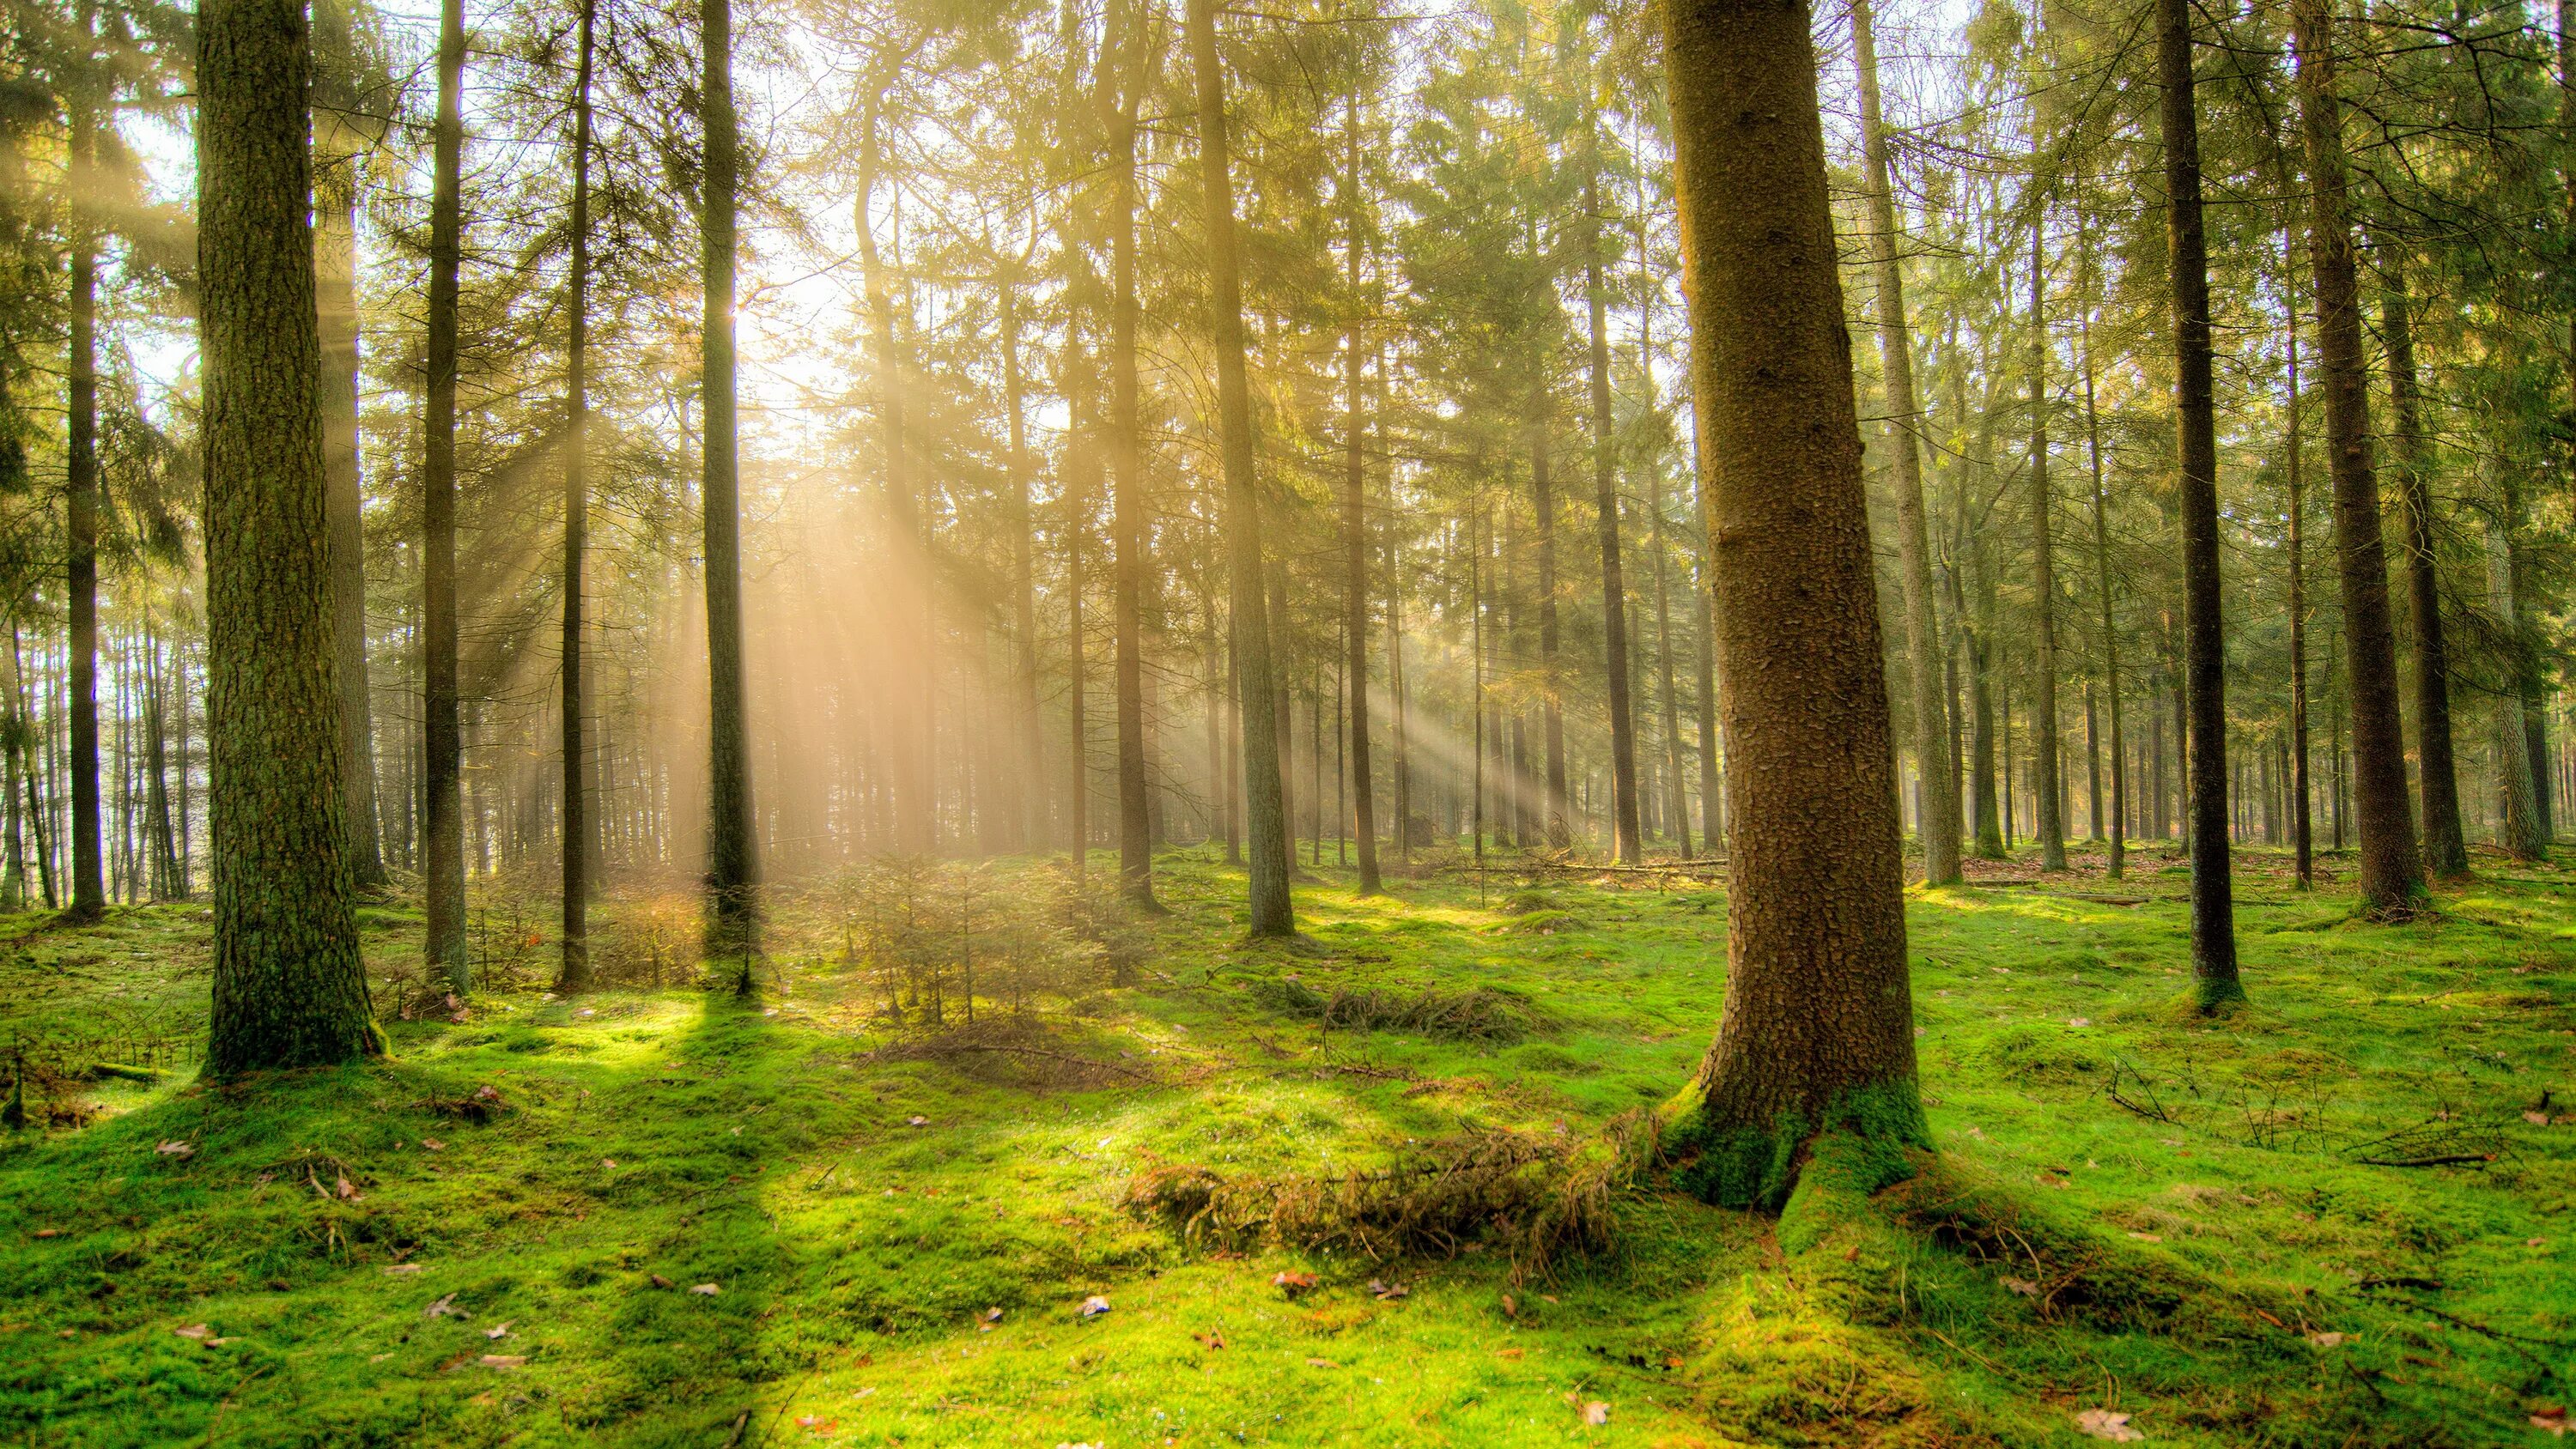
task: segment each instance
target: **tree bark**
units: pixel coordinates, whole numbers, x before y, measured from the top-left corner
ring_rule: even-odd
[[[1121,894],[1134,905],[1157,911],[1152,882],[1152,829],[1147,770],[1141,629],[1142,592],[1146,570],[1146,507],[1137,356],[1139,317],[1136,233],[1137,189],[1137,117],[1150,71],[1150,14],[1134,3],[1113,3],[1108,14],[1115,69],[1103,98],[1111,188],[1112,298],[1110,343],[1114,650]]]
[[[69,265],[66,450],[66,585],[70,747],[72,892],[69,913],[74,920],[96,920],[105,910],[97,690],[97,526],[99,491],[96,331],[98,240],[91,208],[97,146],[97,58],[88,52],[93,21],[88,3],[80,7],[79,28],[83,49],[66,96],[71,194]]]
[[[1294,934],[1276,701],[1279,697],[1264,584],[1262,521],[1256,469],[1256,440],[1250,406],[1225,105],[1225,83],[1217,48],[1215,0],[1188,0],[1188,22],[1194,67],[1205,203],[1229,565],[1232,637],[1240,672],[1249,868],[1250,932],[1258,937]]]
[[[341,801],[319,395],[322,380],[311,232],[310,46],[303,5],[295,0],[204,0],[197,25],[198,304],[203,350],[203,454],[215,919],[209,1074],[339,1063],[381,1051],[359,951]]]
[[[2410,612],[2415,640],[2416,721],[2419,733],[2418,786],[2421,795],[2424,867],[2433,878],[2465,875],[2468,862],[2458,794],[2453,724],[2448,685],[2448,650],[2442,613],[2430,483],[2431,465],[2422,422],[2418,374],[2412,344],[2411,309],[2402,256],[2390,250],[2383,266],[2383,325],[2396,436],[2396,469],[2406,528],[2405,546]]]
[[[739,135],[732,85],[731,0],[700,0],[703,60],[701,118],[705,146],[701,216],[703,429],[702,494],[710,713],[709,827],[706,866],[708,956],[737,963],[733,984],[738,996],[753,993],[759,906],[746,714],[741,582],[735,317]]]
[[[2409,806],[2377,481],[2370,450],[2365,361],[2332,41],[2331,15],[2325,0],[2295,0],[2293,14],[2303,132],[2309,174],[2311,270],[2327,399],[2327,441],[2333,486],[2353,745],[2353,805],[2360,836],[2359,883],[2362,908],[2376,915],[2410,912],[2424,879]]]
[[[2156,13],[2172,312],[2177,351],[2176,395],[2184,583],[2189,766],[2193,788],[2190,826],[2193,963],[2196,1004],[2205,1013],[2221,1011],[2243,999],[2234,938],[2226,778],[2223,615],[2221,606],[2214,383],[2207,251],[2188,0],[2158,0]]]
[[[1617,859],[1626,864],[1642,863],[1642,842],[1623,563],[1619,527],[1617,478],[1618,456],[1610,376],[1599,181],[1598,116],[1587,116],[1585,195],[1586,221],[1586,279],[1596,519],[1602,569],[1605,678],[1611,739],[1613,848]]]
[[[1903,912],[1901,839],[1851,366],[1826,180],[1809,11],[1803,0],[1676,0],[1663,11],[1685,273],[1693,325],[1696,416],[1724,475],[1703,477],[1718,584],[1719,661],[1729,683],[1730,959],[1721,1025],[1696,1080],[1698,1103],[1683,1137],[1701,1151],[1685,1181],[1717,1202],[1778,1205],[1811,1152],[1829,1150],[1845,1186],[1866,1191],[1909,1170],[1898,1148],[1929,1145],[1917,1094]]]
[[[2525,671],[2513,576],[2512,528],[2518,509],[2510,485],[2500,488],[2496,508],[2486,524],[2485,557],[2490,608],[2511,640],[2516,689],[2496,696],[2494,745],[2500,796],[2498,842],[2516,861],[2534,861],[2545,857],[2548,835],[2537,802],[2538,781],[2532,768],[2519,681]]]
[[[427,309],[425,441],[423,467],[423,665],[424,669],[426,970],[458,995],[471,989],[465,922],[456,556],[457,491],[455,445],[458,374],[458,303],[461,248],[461,91],[466,43],[461,0],[444,0],[441,10]]]
[[[561,634],[561,954],[558,991],[586,990],[591,978],[587,925],[592,840],[583,729],[585,708],[584,603],[590,408],[588,393],[592,97],[597,0],[583,0],[578,18],[573,109],[573,185],[569,273],[562,605]]]
[[[1876,56],[1871,0],[1850,0],[1870,214],[1869,242],[1882,364],[1890,414],[1886,436],[1893,459],[1898,522],[1899,584],[1906,611],[1907,656],[1917,760],[1918,834],[1923,844],[1927,885],[1953,885],[1961,879],[1958,789],[1949,767],[1948,730],[1942,685],[1943,665],[1932,587],[1919,438],[1922,420],[1916,388]]]
[[[2044,225],[2041,217],[2034,217],[2031,241],[2031,375],[2029,380],[2032,415],[2031,460],[2032,554],[2035,602],[2034,743],[2037,754],[2036,810],[2043,871],[2066,870],[2058,710],[2053,549],[2053,495],[2048,471],[2047,398],[2048,341],[2045,316]]]
[[[2302,888],[2313,887],[2313,841],[2310,799],[2310,735],[2306,645],[2307,606],[2304,565],[2304,514],[2305,506],[2297,318],[2295,300],[2285,311],[2287,374],[2286,478],[2288,517],[2288,595],[2291,666],[2291,820],[2297,878]],[[2288,287],[2293,251],[2290,228],[2285,226],[2282,241],[2285,292]]]
[[[346,114],[316,115],[316,126],[332,137],[327,167],[318,170],[316,190],[317,276],[322,356],[326,499],[331,547],[331,596],[344,737],[342,771],[355,881],[362,890],[383,884],[385,867],[378,810],[368,652],[360,437],[361,334],[356,292],[359,140]],[[351,111],[358,105],[350,80],[355,67],[346,5],[325,2],[312,10],[321,73],[316,102]]]
[[[998,309],[1002,348],[1012,506],[1012,583],[1017,674],[1014,681],[1021,746],[1016,785],[1022,798],[1011,820],[1010,849],[1027,850],[1040,835],[1046,795],[1041,724],[1034,565],[1035,526],[1026,438],[1026,384],[1021,361],[1022,323],[1019,307],[1019,274],[1015,271],[999,286]]]

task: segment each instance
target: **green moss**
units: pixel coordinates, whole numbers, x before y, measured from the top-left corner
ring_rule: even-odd
[[[1678,1114],[1666,1132],[1672,1151],[1690,1160],[1675,1175],[1676,1184],[1696,1197],[1722,1207],[1779,1210],[1806,1173],[1819,1170],[1864,1195],[1912,1174],[1908,1151],[1928,1146],[1929,1138],[1915,1082],[1901,1078],[1839,1094],[1814,1121],[1792,1110],[1759,1127],[1712,1122],[1703,1097]]]

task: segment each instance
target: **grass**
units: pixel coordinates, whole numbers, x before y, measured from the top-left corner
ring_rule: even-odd
[[[39,1125],[0,1137],[0,1441],[50,1445],[248,1444],[2090,1444],[2093,1429],[2182,1446],[2550,1443],[2576,1362],[2576,874],[2499,865],[2414,925],[2357,924],[2347,894],[2290,890],[2275,859],[2249,851],[2239,882],[2247,1009],[2221,1022],[2191,1014],[2181,878],[2142,856],[2129,883],[2010,871],[1909,903],[1924,1094],[1939,1153],[1913,1182],[1865,1198],[1820,1164],[1779,1219],[1713,1210],[1646,1179],[1611,1199],[1608,1248],[1519,1274],[1507,1237],[1380,1262],[1328,1237],[1189,1239],[1126,1204],[1135,1183],[1179,1172],[1330,1194],[1478,1140],[1571,1155],[1683,1084],[1712,1032],[1724,978],[1722,896],[1650,877],[1427,877],[1363,901],[1329,868],[1298,894],[1309,941],[1283,949],[1240,941],[1239,877],[1176,851],[1139,981],[1029,1024],[937,1033],[888,1025],[814,902],[780,912],[772,987],[754,1008],[679,987],[552,1001],[531,986],[389,1024],[394,1056],[367,1066],[213,1088],[168,1055],[203,1013],[208,955],[202,906],[120,909],[95,928],[0,918],[0,1038],[169,1072],[29,1086]],[[417,947],[417,918],[391,905],[366,912],[381,1005]]]

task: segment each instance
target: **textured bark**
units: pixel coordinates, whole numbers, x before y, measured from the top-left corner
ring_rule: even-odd
[[[1009,848],[1028,849],[1041,835],[1046,795],[1040,708],[1034,561],[1034,515],[1031,499],[1031,472],[1026,442],[1026,405],[1017,271],[998,288],[999,327],[1002,345],[1012,520],[1012,599],[1017,670],[1014,682],[1021,746],[1017,785],[1021,798],[1017,812],[1010,820]]]
[[[1346,552],[1345,645],[1348,756],[1358,861],[1357,890],[1363,896],[1380,891],[1369,723],[1368,656],[1370,588],[1365,503],[1366,470],[1363,445],[1361,332],[1363,231],[1360,101],[1354,92],[1347,108],[1345,202],[1348,237],[1347,274],[1352,318],[1345,332],[1345,471],[1342,525]],[[1398,798],[1397,829],[1403,830],[1402,800]]]
[[[2297,318],[2297,308],[2292,304],[2286,314],[2287,398],[2286,456],[2289,637],[2291,660],[2291,821],[2297,878],[2303,888],[2313,886],[2313,839],[2310,800],[2310,734],[2306,647],[2307,604],[2305,590],[2304,531],[2305,506]],[[2293,252],[2290,229],[2284,227],[2283,256],[2285,287],[2289,276]]]
[[[1536,605],[1541,689],[1541,726],[1544,761],[1543,828],[1548,848],[1561,851],[1571,847],[1572,837],[1562,714],[1561,677],[1559,663],[1560,630],[1555,545],[1555,501],[1552,476],[1553,444],[1546,398],[1536,400],[1531,437],[1531,458],[1535,536]],[[1525,824],[1522,845],[1531,844]]]
[[[209,746],[215,944],[207,1072],[214,1075],[342,1062],[379,1051],[358,944],[340,798],[338,710],[330,620],[307,104],[311,60],[304,8],[297,0],[207,0],[197,10],[198,298],[202,345]]]
[[[1977,581],[1974,618],[1963,608],[1959,610],[1968,677],[1970,795],[1976,855],[1982,859],[2003,859],[2007,852],[2000,804],[1995,734],[1996,721],[1991,686],[1991,642],[1995,604],[1992,571],[1980,545],[1972,540],[1966,551]]]
[[[2499,787],[2500,822],[2497,841],[2516,860],[2531,861],[2543,858],[2549,838],[2537,802],[2537,786],[2527,739],[2520,688],[2495,698],[2495,727],[2493,743]],[[2500,625],[2514,640],[2518,656],[2520,644],[2513,573],[2512,525],[2517,510],[2509,487],[2486,524],[2485,555],[2489,604]],[[2522,672],[2517,656],[2517,675]]]
[[[461,724],[458,658],[455,437],[458,378],[458,306],[461,247],[461,92],[465,45],[462,0],[443,0],[439,43],[427,312],[425,437],[423,467],[422,650],[423,654],[426,970],[460,995],[471,987],[465,930]]]
[[[2177,350],[2176,394],[2185,605],[2185,649],[2192,804],[2190,820],[2192,937],[2195,997],[2202,1011],[2219,1010],[2243,998],[2233,927],[2226,779],[2223,618],[2221,608],[2215,405],[2207,255],[2188,0],[2158,0],[2156,15],[2173,326]]]
[[[1256,441],[1250,403],[1225,108],[1225,84],[1216,42],[1215,0],[1188,0],[1188,30],[1194,68],[1208,244],[1212,333],[1216,358],[1233,644],[1239,667],[1249,856],[1250,929],[1253,935],[1284,936],[1295,931],[1275,701],[1279,700],[1264,582],[1261,509],[1256,472]]]
[[[2091,315],[2091,251],[2085,249],[2087,302],[2081,323],[2082,378],[2086,419],[2100,640],[2104,661],[2104,686],[2109,724],[2110,802],[2105,877],[2114,880],[2123,878],[2128,830],[2127,765],[2125,749],[2118,636],[2114,618],[2102,444],[2089,327]]]
[[[706,871],[708,955],[738,962],[735,991],[748,995],[753,989],[758,903],[745,697],[741,585],[735,318],[739,136],[732,89],[731,0],[700,0],[703,70],[700,97],[705,149],[701,225],[703,294],[702,365],[703,424],[702,495],[710,707],[710,773]]]
[[[362,889],[379,885],[386,879],[378,811],[366,626],[366,589],[359,426],[361,342],[356,290],[359,139],[346,115],[358,106],[349,81],[354,65],[346,5],[328,2],[312,7],[318,64],[315,125],[330,136],[328,164],[316,171],[317,286],[322,357],[326,503],[331,552],[331,595],[343,731],[342,774],[354,879]]]
[[[2359,885],[2363,909],[2379,915],[2410,910],[2423,881],[2406,786],[2404,751],[2377,482],[2370,449],[2365,359],[2332,43],[2331,14],[2324,0],[2297,0],[2293,8],[2298,84],[2310,196],[2309,248],[2327,406],[2327,445],[2333,487],[2352,741],[2352,802],[2359,833]]]
[[[1138,109],[1142,104],[1151,52],[1150,17],[1133,3],[1113,3],[1108,14],[1114,70],[1102,107],[1108,131],[1112,289],[1110,353],[1113,569],[1113,631],[1121,894],[1133,904],[1153,909],[1152,846],[1143,680],[1141,602],[1147,568],[1142,425],[1140,418],[1137,343],[1140,313],[1136,235]]]
[[[2406,529],[2405,546],[2410,613],[2415,643],[2415,683],[2424,867],[2431,876],[2443,878],[2466,874],[2468,862],[2458,794],[2446,635],[2442,613],[2430,483],[2431,464],[2422,420],[2418,375],[2412,343],[2411,306],[2402,257],[2391,254],[2383,266],[2383,324],[2395,434],[2396,472]]]
[[[98,237],[89,213],[88,193],[93,186],[98,120],[94,57],[84,54],[75,67],[67,98],[72,199],[69,265],[66,450],[66,581],[71,804],[72,918],[95,920],[105,909],[100,797],[97,692],[97,526],[99,491],[96,332]],[[86,3],[79,19],[84,46],[92,24]]]
[[[1586,283],[1589,332],[1589,371],[1596,519],[1602,571],[1605,679],[1611,737],[1613,846],[1617,860],[1633,865],[1643,860],[1625,585],[1619,527],[1617,479],[1618,457],[1610,375],[1599,185],[1598,117],[1588,118],[1585,188],[1586,230]]]
[[[2042,253],[2044,225],[2035,219],[2031,239],[2031,375],[2029,381],[2032,416],[2031,460],[2032,558],[2035,599],[2034,715],[2037,762],[2037,824],[2044,870],[2066,870],[2058,715],[2053,520],[2053,495],[2048,467],[2047,398],[2048,345],[2045,314],[2045,276]]]
[[[1921,409],[1917,396],[1876,56],[1871,0],[1851,0],[1851,13],[1870,213],[1869,244],[1882,366],[1890,415],[1886,436],[1893,460],[1898,522],[1899,584],[1906,611],[1907,658],[1918,770],[1918,834],[1923,844],[1926,882],[1936,886],[1961,880],[1959,798],[1946,741],[1949,731],[1943,695],[1943,662],[1933,594],[1921,462]]]
[[[1901,838],[1849,350],[1827,190],[1808,7],[1799,0],[1676,0],[1663,10],[1685,275],[1693,323],[1696,412],[1722,473],[1703,476],[1718,593],[1719,659],[1729,685],[1729,966],[1722,1023],[1698,1077],[1699,1188],[1720,1201],[1778,1203],[1818,1134],[1850,1132],[1875,1145],[1890,1175],[1903,1170],[1893,1146],[1926,1141],[1917,1095],[1903,914]]]
[[[583,0],[578,18],[573,106],[573,185],[567,307],[568,315],[561,651],[561,954],[558,990],[586,990],[591,978],[587,925],[592,840],[583,729],[585,708],[584,603],[590,412],[588,393],[591,167],[596,0]]]

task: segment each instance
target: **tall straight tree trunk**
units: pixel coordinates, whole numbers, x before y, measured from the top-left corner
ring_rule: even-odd
[[[591,979],[587,926],[592,837],[583,728],[585,707],[584,604],[590,413],[588,390],[592,104],[596,0],[583,0],[578,18],[573,106],[573,184],[569,273],[562,606],[561,633],[561,954],[558,991],[586,990]]]
[[[1188,23],[1194,68],[1207,235],[1229,565],[1231,630],[1240,675],[1249,866],[1249,927],[1255,936],[1285,936],[1295,933],[1275,702],[1279,697],[1264,582],[1261,504],[1256,473],[1256,441],[1249,394],[1225,105],[1225,85],[1216,42],[1215,0],[1188,0]]]
[[[338,774],[340,755],[328,578],[308,110],[312,58],[301,0],[204,0],[197,22],[198,305],[203,353],[203,460],[215,918],[208,1071],[214,1076],[343,1062],[381,1051],[359,951]]]
[[[2418,375],[2412,342],[2411,309],[2402,256],[2390,251],[2383,267],[2383,325],[2396,436],[2395,463],[2406,529],[2405,546],[2410,612],[2415,642],[2416,721],[2419,733],[2418,786],[2421,794],[2424,867],[2436,879],[2466,874],[2468,862],[2459,802],[2448,679],[2448,654],[2442,612],[2429,476],[2431,469],[2421,412]]]
[[[1068,442],[1062,492],[1065,520],[1068,633],[1067,681],[1069,762],[1067,838],[1074,881],[1079,885],[1086,880],[1089,843],[1089,777],[1087,640],[1084,609],[1086,579],[1084,543],[1089,528],[1091,471],[1097,463],[1089,441],[1096,431],[1096,377],[1082,345],[1078,313],[1069,323],[1064,364],[1069,411],[1074,422]]]
[[[1619,527],[1617,475],[1618,455],[1609,362],[1599,176],[1598,117],[1587,117],[1585,195],[1586,219],[1586,283],[1589,329],[1589,360],[1596,518],[1602,568],[1605,677],[1611,737],[1613,848],[1620,863],[1640,864],[1643,855],[1623,563]]]
[[[1552,449],[1547,402],[1544,395],[1535,401],[1531,448],[1535,533],[1536,597],[1541,688],[1541,721],[1545,776],[1543,829],[1549,848],[1562,851],[1572,846],[1563,727],[1559,651],[1560,634],[1557,599]],[[1525,825],[1523,846],[1530,843]]]
[[[1146,506],[1137,358],[1139,317],[1136,233],[1137,187],[1137,115],[1148,76],[1151,16],[1134,3],[1113,3],[1108,14],[1116,71],[1114,94],[1105,98],[1112,197],[1108,215],[1112,245],[1111,410],[1113,597],[1121,893],[1133,904],[1157,910],[1152,883],[1152,829],[1146,754],[1141,611],[1145,572]]]
[[[1040,833],[1045,791],[1040,707],[1034,562],[1035,527],[1026,436],[1025,379],[1021,362],[1022,322],[1019,306],[1019,276],[1015,270],[999,288],[998,311],[1002,347],[1012,505],[1012,583],[1017,674],[1014,681],[1021,749],[1015,784],[1022,798],[1010,821],[1012,849],[1029,849]]]
[[[1907,658],[1918,767],[1917,814],[1928,885],[1954,884],[1961,879],[1958,789],[1950,769],[1942,683],[1943,665],[1933,596],[1918,434],[1922,425],[1916,389],[1874,39],[1871,0],[1852,0],[1850,8],[1859,91],[1870,217],[1868,237],[1882,364],[1891,415],[1886,433],[1893,458],[1898,521],[1899,583],[1906,611]]]
[[[2183,543],[2189,766],[2193,785],[2191,823],[2191,904],[2195,999],[2202,1012],[2217,1012],[2242,999],[2233,922],[2227,811],[2223,619],[2221,607],[2214,382],[2207,254],[2188,0],[2157,0],[2156,15],[2173,325],[2177,346],[2176,405]]]
[[[458,305],[461,246],[461,90],[466,44],[461,0],[443,0],[439,43],[427,315],[425,444],[423,466],[423,621],[426,855],[425,868],[427,971],[458,995],[471,988],[465,921],[456,555],[457,492],[455,443],[458,373]]]
[[[2359,880],[2363,909],[2376,915],[2410,912],[2424,877],[2409,806],[2377,481],[2371,454],[2365,358],[2332,38],[2332,18],[2326,0],[2295,0],[2293,11],[2298,83],[2310,194],[2309,244],[2327,402],[2327,443],[2333,484],[2353,748],[2353,806],[2360,837]]]
[[[1929,1145],[1917,1093],[1903,907],[1901,838],[1851,369],[1823,153],[1808,7],[1802,1],[1676,0],[1663,10],[1686,284],[1693,319],[1696,414],[1724,477],[1705,476],[1731,749],[1729,962],[1721,1024],[1695,1083],[1700,1102],[1687,1130],[1703,1147],[1687,1179],[1706,1196],[1731,1204],[1780,1204],[1812,1147],[1844,1170],[1888,1178],[1906,1171],[1898,1147]],[[1872,1139],[1830,1148],[1817,1137]]]
[[[1992,571],[1982,556],[1982,547],[1971,543],[1970,565],[1977,574],[1976,618],[1970,621],[1964,608],[1960,610],[1968,670],[1969,741],[1972,809],[1976,855],[1982,859],[2003,859],[2008,852],[2000,802],[1995,736],[1996,721],[1991,688],[1991,639],[1994,608]]]
[[[739,996],[753,993],[758,910],[757,879],[745,698],[744,629],[741,582],[735,318],[739,133],[732,87],[731,0],[700,0],[703,60],[701,118],[705,147],[701,212],[703,429],[702,494],[710,720],[709,820],[706,870],[708,955],[739,962],[733,986]]]
[[[2035,600],[2033,732],[2036,755],[2036,823],[2044,871],[2066,870],[2058,709],[2053,541],[2053,493],[2049,477],[2047,418],[2048,337],[2045,311],[2044,212],[2034,217],[2031,240],[2031,352],[2030,356],[2032,557]]]
[[[2085,305],[2080,320],[2083,375],[2100,634],[2104,660],[2104,689],[2109,722],[2110,801],[2106,877],[2113,880],[2123,878],[2128,831],[2127,765],[2124,747],[2120,662],[2112,599],[2112,583],[2102,447],[2089,328],[2092,311],[2091,251],[2088,242],[2083,253],[2086,266]]]
[[[2286,477],[2288,516],[2288,594],[2291,665],[2291,820],[2297,878],[2302,888],[2313,887],[2313,844],[2310,796],[2310,735],[2306,645],[2307,609],[2304,552],[2305,506],[2296,294],[2289,287],[2294,250],[2290,226],[2283,227],[2283,282],[2291,300],[2285,316],[2287,371]]]
[[[2518,681],[2523,671],[2513,572],[2512,524],[2518,510],[2511,485],[2503,485],[2485,529],[2485,558],[2489,604],[2499,623],[2513,639],[2518,687],[2496,696],[2494,748],[2499,789],[2498,843],[2517,861],[2534,861],[2544,857],[2549,838],[2538,807],[2538,788],[2545,777],[2534,778]]]
[[[886,514],[903,547],[921,547],[923,595],[908,618],[914,655],[924,673],[916,688],[898,696],[897,707],[907,715],[895,732],[899,762],[895,775],[897,844],[905,852],[927,854],[937,847],[937,828],[934,747],[936,680],[936,592],[927,544],[928,531],[913,470],[906,409],[907,359],[903,356],[898,304],[876,236],[873,205],[882,166],[884,123],[881,106],[892,76],[880,73],[863,117],[855,223],[873,340]]]
[[[1366,529],[1361,336],[1364,205],[1361,164],[1362,131],[1359,96],[1355,90],[1347,103],[1345,199],[1348,252],[1346,259],[1351,319],[1345,330],[1345,473],[1342,523],[1346,553],[1345,646],[1348,757],[1358,858],[1357,891],[1364,896],[1380,892],[1369,724],[1368,677],[1369,602],[1368,541]]]
[[[105,911],[105,896],[99,771],[97,577],[98,460],[96,326],[98,240],[90,214],[97,136],[96,57],[83,53],[68,97],[71,186],[66,446],[67,482],[66,518],[72,864],[70,915],[77,920],[94,920]],[[93,20],[86,0],[78,20],[85,50]]]
[[[355,879],[362,889],[380,885],[386,877],[378,809],[367,647],[361,456],[359,432],[361,340],[356,291],[360,139],[345,114],[327,114],[316,104],[315,126],[330,136],[330,161],[317,173],[316,224],[327,509],[331,543],[331,592],[344,739],[342,773]],[[344,112],[358,107],[350,77],[355,65],[347,5],[328,2],[312,7],[314,34],[323,73],[317,80],[317,100]]]

